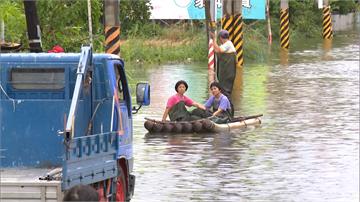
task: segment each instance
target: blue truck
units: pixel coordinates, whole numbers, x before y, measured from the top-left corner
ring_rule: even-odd
[[[136,88],[136,100],[138,108],[132,107],[132,100],[123,61],[117,55],[109,54],[93,54],[91,46],[83,46],[80,53],[12,53],[0,54],[0,184],[0,201],[61,201],[65,191],[76,185],[84,184],[93,186],[99,194],[99,201],[129,201],[134,193],[135,177],[132,173],[133,169],[133,140],[132,117],[142,105],[150,105],[150,87],[148,83],[137,83]]]

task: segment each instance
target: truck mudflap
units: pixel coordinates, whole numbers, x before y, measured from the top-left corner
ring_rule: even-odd
[[[65,146],[65,155],[63,163],[62,176],[62,190],[66,190],[78,184],[90,184],[112,178],[116,177],[118,173],[116,152],[118,147],[117,138],[117,134],[113,133],[104,133],[100,134],[78,137],[72,139],[64,140]]]
[[[129,190],[127,196],[127,201],[130,201],[134,194],[135,186],[135,179],[136,179],[135,175],[131,174],[129,176]]]

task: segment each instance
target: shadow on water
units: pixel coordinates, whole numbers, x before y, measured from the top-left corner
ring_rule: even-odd
[[[321,40],[304,42],[298,50],[290,50],[283,65],[280,56],[277,52],[268,64],[248,64],[238,72],[233,97],[236,116],[263,113],[262,126],[218,134],[148,134],[144,126],[144,117],[160,119],[168,97],[175,93],[174,86],[177,80],[183,79],[189,82],[188,96],[199,102],[204,102],[207,97],[207,64],[179,65],[167,65],[155,67],[147,67],[135,73],[136,69],[130,69],[135,80],[148,80],[151,85],[151,105],[134,116],[134,147],[136,186],[133,201],[288,201],[359,201],[359,195],[359,88],[359,29],[354,32],[339,33],[330,44]]]

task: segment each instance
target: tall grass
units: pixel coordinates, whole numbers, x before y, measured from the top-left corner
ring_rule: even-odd
[[[164,26],[160,26],[156,24],[149,24],[141,28],[136,27],[128,32],[127,37],[122,44],[121,49],[121,57],[126,61],[151,64],[173,63],[194,62],[207,62],[208,46],[206,32],[204,27],[200,26],[195,27],[188,24]],[[245,29],[244,38],[244,59],[248,61],[255,61],[262,62],[267,59],[267,39],[263,34],[261,30],[253,29],[250,26]]]
[[[121,57],[126,60],[134,62],[147,63],[185,62],[204,61],[207,59],[207,53],[206,32],[201,28],[188,29],[188,26],[181,26],[173,25],[169,27],[163,27],[155,26],[156,30],[146,27],[141,30],[134,30],[130,31],[128,37],[121,46]],[[152,34],[152,38],[148,36]]]

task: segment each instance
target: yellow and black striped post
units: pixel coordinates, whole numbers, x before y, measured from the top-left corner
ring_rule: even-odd
[[[329,3],[329,0],[318,0],[318,4],[319,8],[322,8],[323,16],[323,31],[322,29],[323,41],[323,60],[331,60],[332,58],[330,52],[332,48],[332,40],[333,36],[332,27],[331,15],[331,11]]]
[[[216,29],[216,22],[214,21],[212,21],[208,23],[209,28],[211,32],[214,32]]]
[[[236,49],[237,53],[238,65],[243,66],[244,62],[243,53],[243,24],[242,15],[240,14],[234,16],[234,23],[233,28],[230,33],[231,40],[233,43]]]
[[[280,43],[281,47],[285,49],[289,49],[289,9],[287,8],[280,10]]]
[[[120,53],[120,27],[112,26],[106,26],[105,29],[105,49],[106,53],[114,54],[119,55]]]
[[[235,47],[237,56],[237,65],[238,67],[243,66],[244,62],[243,49],[243,22],[241,10],[242,5],[242,1],[228,1],[224,0],[223,9],[224,9],[223,13],[226,15],[223,15],[221,23],[223,29],[227,30],[229,33],[229,37]],[[233,14],[236,12],[238,14]]]
[[[234,27],[232,26],[233,22],[234,19],[232,15],[227,15],[223,16],[221,21],[222,29],[227,30],[229,33],[229,35],[232,29]]]
[[[323,9],[323,32],[322,32],[324,40],[325,39],[332,39],[333,36],[332,27],[331,15],[330,6],[325,6]]]
[[[120,29],[119,8],[119,0],[114,0],[116,1],[104,1],[104,5],[105,29],[104,27],[105,35],[105,49],[106,53],[120,55]]]

